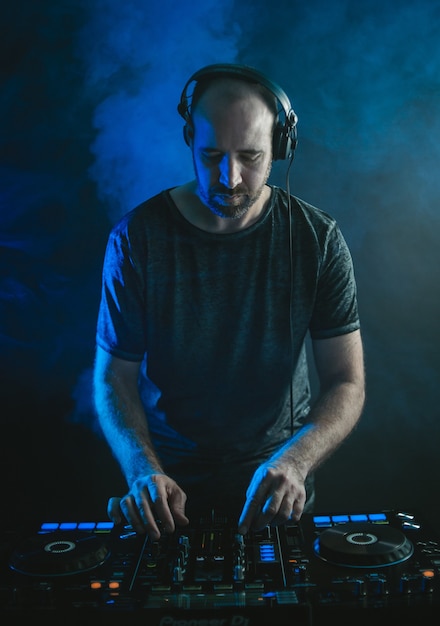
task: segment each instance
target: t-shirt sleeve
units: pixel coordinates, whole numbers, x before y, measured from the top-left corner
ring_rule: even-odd
[[[352,257],[346,242],[337,224],[335,222],[328,232],[322,251],[322,260],[317,287],[316,300],[310,326],[310,334],[313,339],[324,339],[352,332],[360,328],[360,324],[357,297],[357,290]]]
[[[101,297],[98,315],[96,335],[96,342],[101,348],[117,357],[132,361],[141,361],[144,355],[145,347],[145,326],[140,312],[145,311],[142,279],[139,270],[139,262],[132,256],[126,231],[121,227],[113,229],[109,237],[104,258],[102,277]]]

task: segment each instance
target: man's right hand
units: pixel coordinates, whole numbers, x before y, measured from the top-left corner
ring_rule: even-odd
[[[147,534],[154,541],[160,539],[161,531],[165,533],[172,533],[176,526],[185,526],[190,522],[185,514],[185,508],[187,497],[185,493],[174,480],[164,474],[157,473],[144,476],[134,481],[128,493],[122,497],[111,497],[108,503],[107,512],[109,517],[115,524],[119,524],[125,519],[138,534]]]

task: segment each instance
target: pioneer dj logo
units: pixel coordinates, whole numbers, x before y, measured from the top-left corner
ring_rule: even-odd
[[[164,616],[161,620],[159,626],[250,626],[250,622],[249,619],[241,615],[234,615],[229,618],[204,618],[176,619],[171,616]]]

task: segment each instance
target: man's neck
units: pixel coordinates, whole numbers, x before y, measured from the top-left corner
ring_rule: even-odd
[[[263,212],[270,198],[271,192],[270,187],[266,185],[259,199],[247,212],[243,217],[237,219],[220,217],[208,208],[201,200],[196,192],[196,182],[192,181],[183,185],[174,188],[171,192],[171,196],[179,211],[187,221],[202,230],[213,233],[226,234],[240,231],[246,229],[259,219]]]

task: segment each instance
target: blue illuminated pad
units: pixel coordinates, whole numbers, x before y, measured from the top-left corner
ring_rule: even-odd
[[[78,525],[78,529],[81,530],[94,530],[96,526],[96,523],[94,522],[79,522]]]
[[[383,522],[387,522],[387,517],[385,513],[382,512],[378,513],[363,514],[365,513],[352,514],[319,515],[314,516],[313,520],[316,527],[331,527],[335,524],[339,524],[351,522],[369,522],[367,521],[378,523]]]
[[[114,523],[110,521],[93,522],[89,521],[85,522],[64,522],[60,523],[56,522],[43,522],[40,527],[40,532],[52,532],[57,530],[64,531],[78,530],[83,531],[109,531],[113,529]]]
[[[368,516],[370,520],[371,521],[378,522],[387,520],[387,518],[386,514],[382,513],[377,513],[373,514],[369,514]]]
[[[47,522],[42,524],[40,530],[43,531],[53,531],[58,529],[59,528],[59,524],[54,522]]]
[[[77,528],[78,524],[74,522],[62,522],[64,523],[60,523],[59,528],[61,530],[74,530]]]
[[[330,516],[326,515],[320,515],[318,516],[314,516],[313,520],[316,526],[320,527],[325,526],[330,526],[332,525],[332,521]]]
[[[273,544],[260,544],[259,548],[260,550],[260,561],[265,563],[270,562],[275,562],[276,558],[275,557],[275,549]]]
[[[99,530],[109,530],[113,529],[114,525],[114,523],[110,521],[107,521],[103,522],[98,522],[96,525],[96,529]]]

